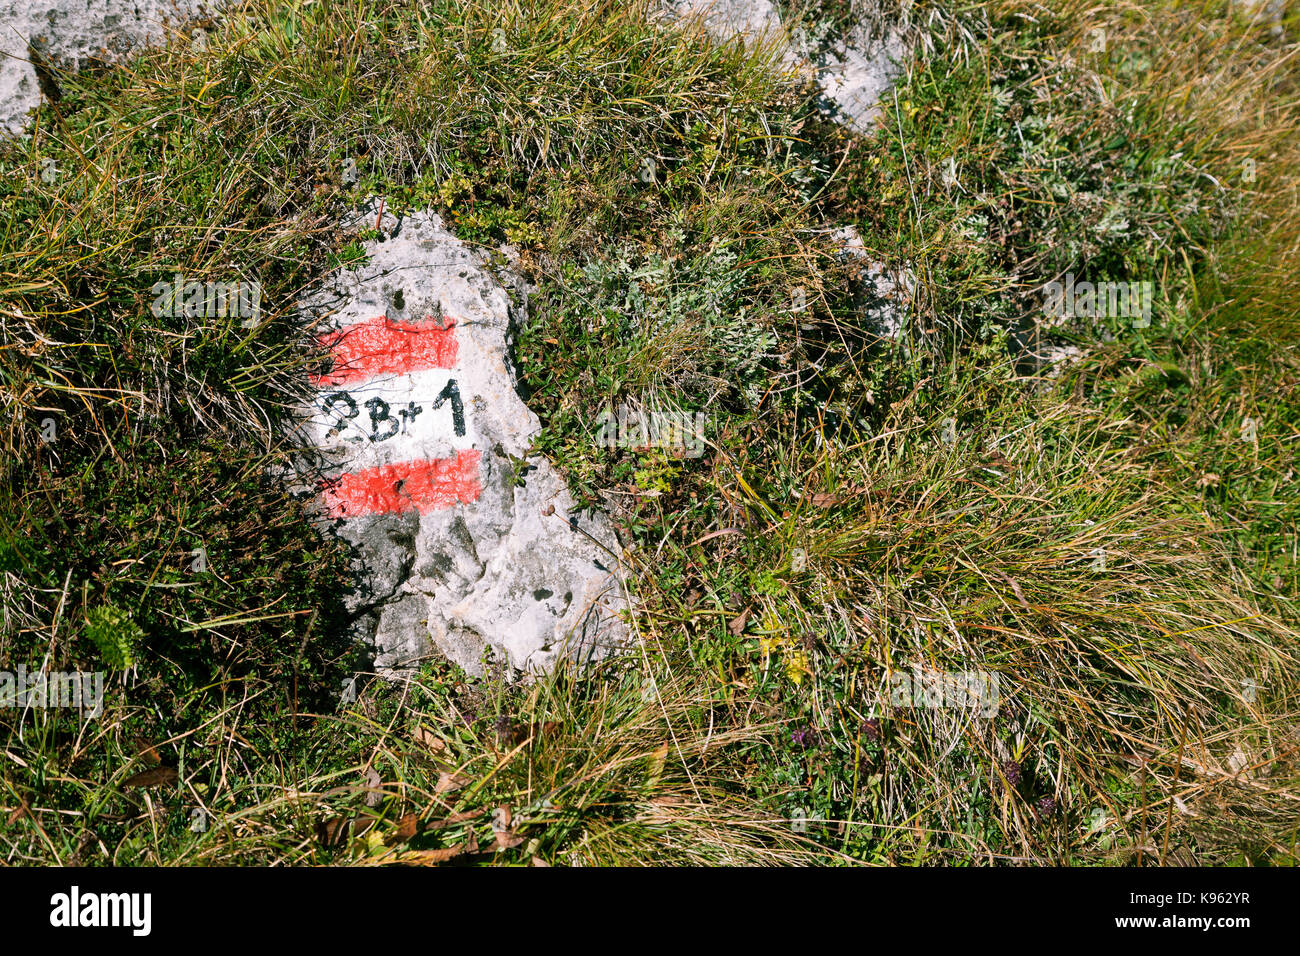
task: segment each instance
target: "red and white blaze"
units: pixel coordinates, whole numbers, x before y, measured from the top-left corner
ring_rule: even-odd
[[[457,371],[458,352],[457,321],[454,317],[394,320],[382,315],[322,334],[321,341],[333,359],[331,370],[317,377],[318,397],[309,425],[318,446],[342,463],[343,473],[325,482],[321,495],[331,517],[349,517],[411,511],[423,514],[477,501],[481,493],[480,453],[468,411],[469,397],[461,394]]]

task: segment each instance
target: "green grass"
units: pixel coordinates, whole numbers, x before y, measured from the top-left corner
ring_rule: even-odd
[[[0,498],[0,667],[110,670],[104,715],[88,722],[59,710],[1,710],[0,841],[6,862],[227,863],[1295,863],[1297,832],[1296,430],[1295,91],[1288,43],[1216,6],[914,5],[907,28],[916,52],[871,137],[853,137],[817,114],[812,86],[772,72],[770,54],[647,23],[641,7],[577,0],[522,4],[354,2],[346,5],[250,2],[215,29],[205,50],[145,52],[123,68],[62,79],[64,98],[38,115],[31,140],[0,151],[0,393],[9,412]],[[521,685],[431,662],[409,684],[347,679],[366,665],[345,635],[346,553],[270,475],[289,452],[279,426],[318,360],[292,306],[309,283],[360,254],[337,213],[372,194],[399,210],[434,206],[466,241],[511,246],[537,289],[516,351],[546,452],[582,499],[606,506],[635,550],[636,650],[594,670]],[[1093,280],[1152,280],[1159,290],[1151,326],[1036,328],[1042,285],[1068,271]],[[697,460],[595,447],[599,412],[623,400],[708,412],[708,452]],[[900,339],[882,342],[857,311],[855,264],[837,256],[828,230],[852,222],[875,258],[911,270],[917,282]],[[150,315],[150,285],[173,274],[263,285],[259,324]],[[997,715],[905,706],[890,689],[918,667],[998,675]],[[846,15],[895,14],[890,4],[786,6],[813,34]],[[1022,345],[1074,345],[1077,360],[1047,375]]]

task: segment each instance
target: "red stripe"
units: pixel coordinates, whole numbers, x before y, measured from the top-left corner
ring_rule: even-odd
[[[323,497],[330,516],[339,518],[370,514],[381,514],[416,510],[422,514],[476,501],[482,492],[479,474],[481,452],[477,450],[461,450],[453,458],[406,462],[376,467],[343,475],[323,490]]]
[[[445,323],[433,317],[410,321],[393,321],[384,316],[378,317],[321,335],[320,343],[331,351],[333,369],[315,380],[318,386],[343,384],[385,375],[399,375],[432,368],[453,368],[458,351],[454,319],[448,316]]]

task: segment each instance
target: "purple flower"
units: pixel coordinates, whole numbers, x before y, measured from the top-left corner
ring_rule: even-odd
[[[795,745],[806,748],[810,748],[816,745],[818,738],[817,731],[811,726],[794,730],[791,735],[791,740]]]
[[[514,733],[514,725],[512,720],[508,715],[502,714],[497,719],[495,723],[495,729],[499,739],[503,744],[509,742]]]
[[[1020,765],[1013,760],[1007,760],[1001,765],[1002,773],[1006,780],[1009,786],[1013,788],[1018,786],[1022,777]]]

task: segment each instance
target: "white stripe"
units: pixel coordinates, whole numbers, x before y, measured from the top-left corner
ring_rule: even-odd
[[[473,402],[456,370],[432,369],[323,388],[319,391],[311,419],[306,424],[307,434],[316,447],[345,461],[349,471],[407,461],[452,457],[457,450],[475,448],[478,438],[473,425]],[[453,416],[454,401],[448,394],[451,382],[455,382],[463,410],[465,435],[455,435]]]

